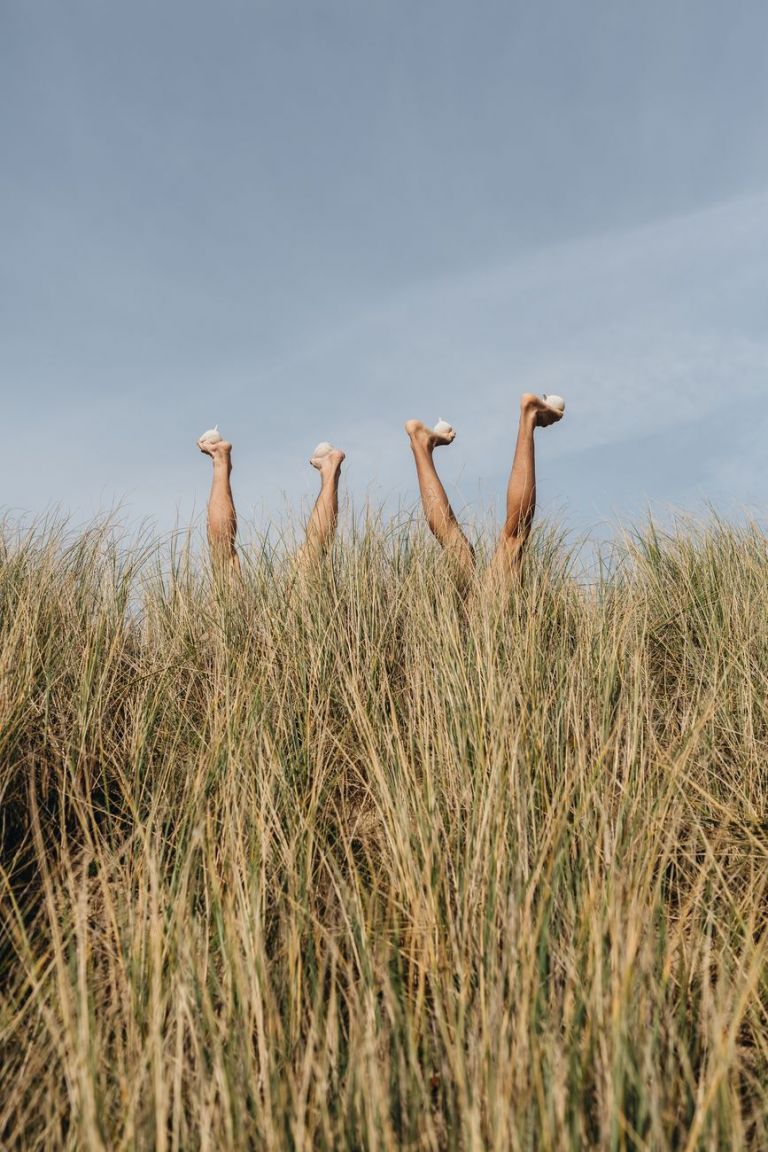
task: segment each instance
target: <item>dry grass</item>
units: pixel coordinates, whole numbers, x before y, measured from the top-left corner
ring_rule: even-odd
[[[254,551],[241,589],[214,588],[180,547],[171,558],[156,543],[121,549],[102,528],[74,537],[50,525],[21,538],[7,528],[0,544],[0,782],[3,816],[0,1142],[5,1149],[678,1149],[760,1149],[768,1146],[768,972],[766,967],[768,858],[768,558],[757,531],[684,525],[664,538],[651,528],[625,546],[598,588],[586,590],[569,576],[567,554],[545,535],[529,559],[525,589],[509,603],[488,593],[460,608],[431,543],[372,523],[338,549],[334,566],[300,587],[267,548]]]

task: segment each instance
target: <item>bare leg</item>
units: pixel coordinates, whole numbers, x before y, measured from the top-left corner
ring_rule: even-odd
[[[321,473],[321,487],[307,526],[305,544],[298,550],[297,561],[303,569],[321,559],[334,539],[338,516],[338,489],[341,465],[345,457],[345,452],[327,445],[326,451],[317,451],[310,459],[310,463]]]
[[[231,464],[231,443],[221,440],[214,443],[198,440],[198,446],[203,453],[209,455],[213,461],[213,474],[208,506],[208,538],[211,557],[215,569],[225,567],[237,573],[240,573],[240,562],[235,546],[237,523],[236,513],[230,484]]]
[[[414,456],[422,503],[429,528],[455,563],[459,577],[466,586],[474,574],[474,551],[459,525],[435,468],[433,460],[433,450],[437,446],[450,444],[455,437],[455,431],[436,432],[417,420],[409,420],[405,426]]]
[[[523,551],[531,530],[535,509],[535,465],[534,432],[537,427],[546,427],[560,420],[563,413],[551,407],[540,397],[527,393],[522,396],[518,435],[511,473],[508,481],[506,519],[492,563],[492,573],[506,579],[512,576],[519,576]]]

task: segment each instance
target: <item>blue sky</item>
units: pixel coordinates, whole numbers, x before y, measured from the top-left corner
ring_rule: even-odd
[[[564,423],[538,436],[540,508],[581,532],[671,506],[699,513],[708,501],[728,515],[768,508],[768,5],[759,2],[544,0],[540,3],[305,1],[103,3],[6,0],[0,6],[0,374],[8,432],[0,468],[0,508],[37,513],[57,502],[80,520],[120,502],[130,520],[151,517],[162,531],[202,514],[210,465],[194,448],[195,436],[216,421],[234,444],[234,487],[241,519],[262,525],[313,499],[318,479],[306,461],[317,440],[330,439],[348,452],[343,484],[354,499],[413,507],[419,498],[402,421],[451,419],[458,440],[438,459],[455,506],[467,519],[500,512],[521,390],[560,392],[569,403]]]

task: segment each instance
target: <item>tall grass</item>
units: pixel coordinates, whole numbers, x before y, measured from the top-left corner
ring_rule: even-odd
[[[486,589],[462,606],[431,542],[406,530],[387,533],[372,519],[338,547],[332,565],[302,582],[266,547],[252,549],[241,586],[217,586],[190,561],[189,550],[145,542],[127,549],[98,526],[75,537],[56,525],[2,537],[0,549],[0,783],[3,818],[0,1144],[6,1149],[756,1149],[768,1147],[768,772],[768,556],[756,530],[684,525],[664,536],[651,526],[623,544],[595,588],[573,580],[569,552],[544,532],[528,558],[523,590],[509,599]]]

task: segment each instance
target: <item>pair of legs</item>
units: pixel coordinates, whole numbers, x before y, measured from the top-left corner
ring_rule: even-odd
[[[536,428],[549,426],[562,418],[563,413],[538,396],[526,392],[521,399],[520,420],[515,452],[507,489],[506,520],[491,564],[491,574],[504,582],[519,575],[523,551],[531,530],[535,508],[535,462],[534,433]],[[460,583],[467,588],[474,575],[475,567],[474,551],[459,525],[434,465],[433,452],[435,447],[450,444],[456,436],[454,430],[433,430],[416,420],[410,420],[405,425],[414,455],[423,508],[430,529],[452,559]]]
[[[240,560],[235,546],[237,520],[230,482],[232,445],[224,440],[213,442],[202,439],[197,442],[201,451],[213,459],[213,473],[208,508],[208,541],[214,569],[240,573]],[[297,559],[302,568],[310,566],[321,558],[334,536],[338,514],[338,487],[341,466],[345,453],[328,445],[310,458],[310,463],[319,470],[321,477],[321,489],[307,526],[305,543],[300,548]]]

